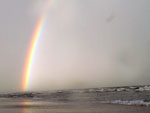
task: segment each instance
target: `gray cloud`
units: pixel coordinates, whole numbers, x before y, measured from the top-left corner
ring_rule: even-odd
[[[150,9],[149,4],[150,6],[149,0],[126,0],[122,1],[118,0],[114,1],[98,0],[63,0],[59,1],[55,0],[51,5],[47,14],[46,22],[37,50],[32,69],[32,74],[30,78],[29,90],[48,90],[55,89],[76,88],[95,87],[112,86],[127,85],[148,84],[150,81],[149,71],[150,59],[149,61],[150,54],[149,50],[150,34],[149,30],[150,28],[150,17],[149,13]],[[9,7],[7,2],[2,2],[3,4],[1,8],[2,19],[0,29],[0,47],[1,61],[0,67],[1,77],[0,84],[1,91],[14,91],[20,89],[21,80],[23,68],[27,47],[31,37],[35,24],[36,24],[38,15],[34,14],[37,7],[37,14],[39,5],[37,5],[36,1],[22,1],[14,0]],[[10,88],[12,85],[14,88]]]

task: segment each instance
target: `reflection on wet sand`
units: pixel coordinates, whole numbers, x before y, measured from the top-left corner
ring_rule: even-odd
[[[25,100],[21,103],[23,107],[22,109],[22,113],[32,113],[32,109],[28,109],[32,106],[32,102]]]
[[[22,111],[22,113],[29,113],[28,110],[23,108]]]
[[[25,108],[23,108],[22,111],[22,113],[29,113],[30,112],[29,109]],[[28,105],[29,102],[25,101],[24,100],[21,104],[24,106]]]

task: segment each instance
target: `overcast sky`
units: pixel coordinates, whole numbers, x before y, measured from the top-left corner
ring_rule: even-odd
[[[55,89],[78,88],[97,87],[110,86],[135,85],[150,84],[150,8],[150,0],[52,0],[48,10],[45,23],[42,34],[39,41],[33,63],[28,90],[51,90]],[[1,0],[0,3],[0,66],[0,92],[20,91],[21,89],[22,76],[26,54],[31,37],[40,14],[41,10],[46,2],[46,0]]]

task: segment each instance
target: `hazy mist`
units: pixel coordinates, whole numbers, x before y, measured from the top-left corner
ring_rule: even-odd
[[[149,84],[150,80],[150,30],[150,0],[52,0],[48,10],[45,23],[40,40],[36,49],[36,55],[35,55],[32,67],[32,71],[30,78],[28,90],[52,90],[57,89],[80,88],[96,87],[128,85],[136,85]],[[0,92],[11,91],[20,91],[21,89],[22,76],[26,54],[31,37],[43,7],[46,0],[7,0],[3,1],[0,1],[0,11],[1,15],[0,28]]]

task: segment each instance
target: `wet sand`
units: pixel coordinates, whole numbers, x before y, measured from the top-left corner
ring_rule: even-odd
[[[70,103],[50,103],[52,102],[45,103],[41,103],[35,102],[37,103],[22,103],[12,104],[2,105],[1,103],[0,109],[0,113],[150,113],[150,107],[142,106],[130,106],[126,105],[110,104],[103,104],[97,103],[89,104],[85,103],[87,104],[81,103],[83,104],[75,103],[76,104]]]

